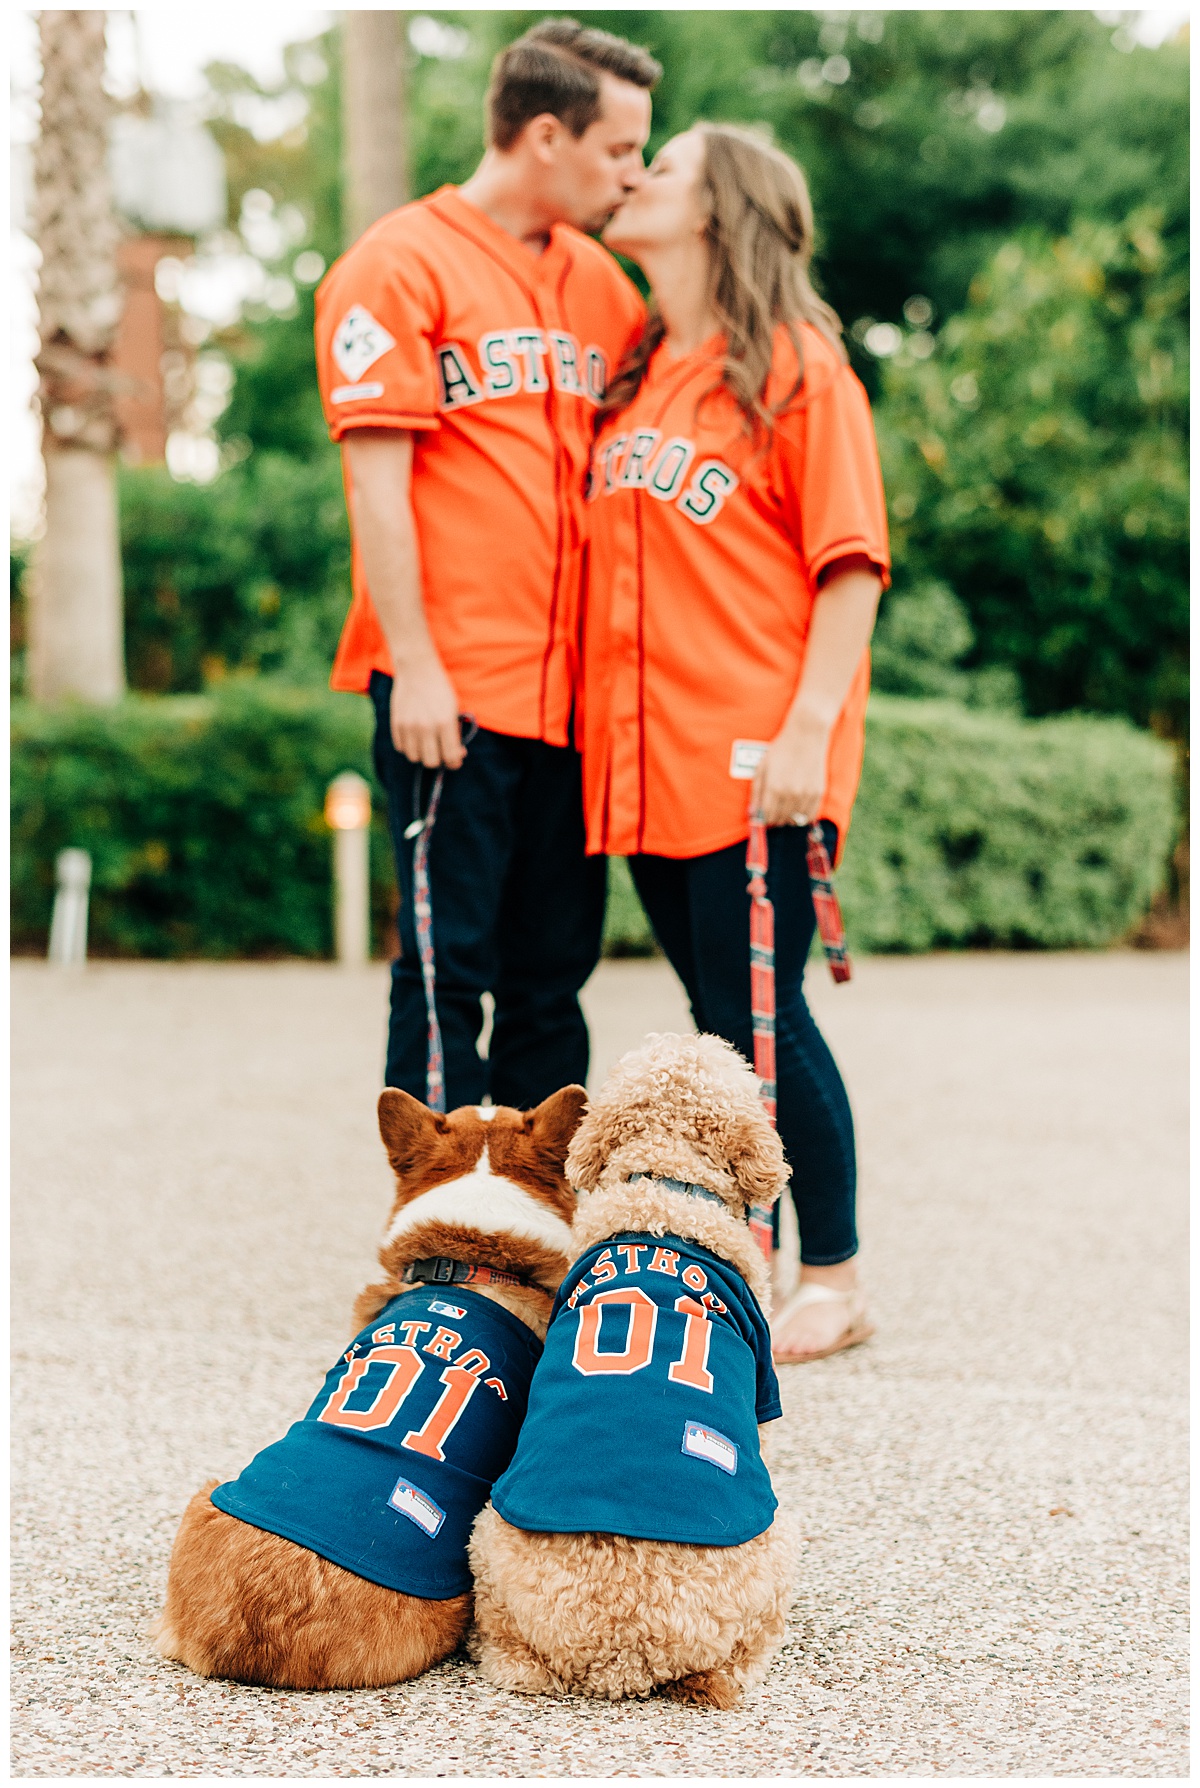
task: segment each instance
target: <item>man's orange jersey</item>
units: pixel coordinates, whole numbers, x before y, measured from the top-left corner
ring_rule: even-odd
[[[380,219],[332,268],[316,294],[317,365],[332,439],[358,427],[414,431],[412,497],[429,627],[463,710],[488,730],[566,745],[575,681],[583,489],[595,412],[608,376],[642,323],[643,307],[635,289],[605,249],[566,225],[557,225],[539,258],[449,187]],[[392,673],[389,652],[355,551],[352,602],[330,680],[336,689],[364,691],[373,669]]]
[[[815,329],[800,325],[806,375],[800,392],[777,421],[769,444],[754,445],[733,396],[720,383],[721,337],[679,360],[660,345],[632,405],[607,422],[595,445],[590,486],[590,543],[585,625],[583,708],[584,776],[589,851],[685,858],[715,851],[747,838],[750,781],[762,747],[779,732],[799,684],[819,575],[845,555],[866,555],[886,577],[889,560],[884,498],[869,404],[859,380]],[[870,656],[865,653],[831,737],[822,816],[835,822],[843,840],[859,779]],[[796,352],[781,327],[766,395],[769,404],[784,400],[796,379]]]

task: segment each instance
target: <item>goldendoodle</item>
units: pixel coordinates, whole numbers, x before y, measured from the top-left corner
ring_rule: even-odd
[[[565,1167],[581,1198],[574,1228],[576,1256],[556,1300],[516,1454],[475,1525],[470,1546],[477,1621],[469,1643],[486,1677],[496,1685],[528,1693],[644,1696],[657,1689],[692,1704],[727,1708],[764,1675],[782,1636],[788,1604],[794,1543],[777,1510],[759,1428],[781,1414],[769,1342],[769,1270],[745,1222],[751,1205],[771,1206],[788,1179],[781,1143],[763,1111],[753,1073],[736,1051],[714,1036],[658,1035],[619,1061],[575,1134]]]

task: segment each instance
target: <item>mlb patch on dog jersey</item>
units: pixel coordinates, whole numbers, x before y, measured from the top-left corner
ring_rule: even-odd
[[[512,1459],[541,1342],[507,1309],[464,1287],[453,1303],[416,1284],[396,1294],[335,1361],[304,1417],[252,1460],[237,1479],[212,1489],[213,1507],[266,1532],[274,1533],[381,1587],[435,1600],[466,1594],[472,1586],[467,1551],[469,1534],[494,1482]]]
[[[752,780],[767,750],[767,744],[761,741],[747,740],[734,740],[731,751],[729,774],[732,779],[743,780]]]
[[[681,1452],[708,1461],[732,1476],[737,1473],[738,1447],[735,1443],[717,1431],[696,1421],[687,1421],[685,1425]]]
[[[405,1478],[399,1477],[388,1499],[390,1506],[409,1518],[431,1538],[436,1536],[445,1519],[445,1513],[433,1499]]]
[[[346,379],[352,383],[358,382],[366,371],[385,353],[396,345],[395,339],[364,306],[356,304],[349,309],[335,331],[332,346],[333,357]]]

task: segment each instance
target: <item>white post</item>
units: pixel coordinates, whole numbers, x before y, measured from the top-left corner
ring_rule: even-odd
[[[334,778],[327,790],[324,817],[334,833],[334,866],[335,954],[340,965],[351,967],[363,966],[370,958],[369,860],[370,790],[364,778],[349,770]]]
[[[88,852],[76,847],[60,851],[56,860],[56,893],[52,916],[48,953],[49,960],[62,967],[81,967],[86,961],[88,908],[91,873],[91,859]]]

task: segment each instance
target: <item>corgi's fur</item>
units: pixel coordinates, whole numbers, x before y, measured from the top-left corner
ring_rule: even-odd
[[[429,1601],[378,1585],[281,1536],[258,1529],[212,1505],[213,1479],[189,1503],[172,1551],[165,1608],[153,1632],[158,1651],[200,1673],[254,1684],[305,1689],[380,1686],[411,1678],[456,1650],[471,1619],[471,1595]],[[471,1289],[501,1305],[543,1340],[552,1301],[573,1250],[570,1230],[576,1202],[563,1176],[563,1161],[587,1099],[582,1088],[570,1085],[525,1114],[509,1108],[464,1108],[439,1116],[402,1091],[387,1088],[378,1101],[379,1128],[396,1178],[395,1198],[379,1255],[383,1277],[363,1290],[354,1306],[354,1334],[406,1287],[402,1276],[410,1262],[440,1256],[521,1275],[524,1284],[478,1284]]]
[[[475,1586],[475,1626],[469,1644],[487,1679],[498,1686],[527,1693],[578,1694],[614,1699],[659,1691],[690,1704],[728,1709],[764,1675],[782,1637],[789,1602],[794,1543],[786,1517],[744,1544],[725,1547],[681,1544],[612,1534],[527,1532],[505,1522],[489,1501],[476,1521],[469,1547]],[[620,1060],[575,1135],[566,1163],[568,1176],[582,1195],[575,1227],[576,1261],[607,1237],[639,1232],[651,1240],[668,1233],[693,1240],[737,1268],[770,1318],[769,1271],[743,1220],[749,1204],[772,1205],[788,1179],[780,1141],[765,1115],[751,1069],[731,1047],[715,1037],[663,1035]],[[635,1178],[642,1174],[698,1185],[719,1196],[720,1204]]]

